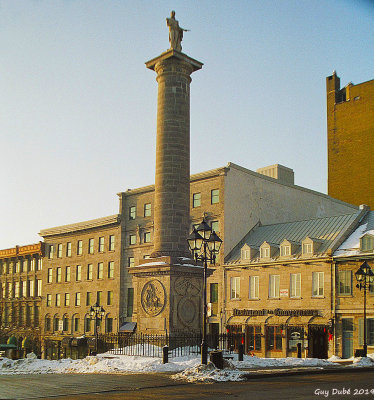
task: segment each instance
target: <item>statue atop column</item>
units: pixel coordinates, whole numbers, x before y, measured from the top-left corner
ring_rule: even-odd
[[[170,18],[166,18],[167,25],[169,28],[169,36],[170,48],[179,51],[183,50],[182,49],[181,42],[183,38],[183,32],[189,30],[184,29],[179,26],[179,22],[175,19],[175,11],[171,11],[171,16]]]

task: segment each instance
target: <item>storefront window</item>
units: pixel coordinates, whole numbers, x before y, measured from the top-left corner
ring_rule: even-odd
[[[253,326],[249,325],[251,326],[247,326],[247,346],[246,353],[250,353],[252,351],[260,351],[261,349],[261,326]]]
[[[267,349],[270,350],[282,350],[282,331],[281,326],[268,326],[267,329]]]

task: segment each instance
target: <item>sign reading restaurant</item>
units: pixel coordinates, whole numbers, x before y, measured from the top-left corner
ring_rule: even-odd
[[[291,316],[295,317],[304,316],[318,316],[320,311],[311,309],[290,310],[274,309],[276,310],[260,309],[233,309],[233,316],[264,316],[268,315],[283,316]]]

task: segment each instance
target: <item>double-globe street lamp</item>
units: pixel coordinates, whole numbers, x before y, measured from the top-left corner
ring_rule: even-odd
[[[196,262],[202,262],[204,267],[203,280],[203,311],[202,332],[201,355],[201,364],[207,364],[207,354],[206,331],[207,309],[207,270],[208,262],[211,264],[215,264],[216,256],[219,252],[222,242],[218,235],[214,232],[204,218],[200,225],[193,229],[193,230],[187,239],[190,249],[195,258]]]
[[[105,309],[96,302],[95,305],[91,306],[90,309],[89,316],[90,314],[91,319],[94,319],[94,324],[95,344],[95,354],[97,354],[98,348],[98,321],[102,319],[105,314]]]
[[[363,356],[367,358],[367,332],[366,309],[366,292],[374,282],[374,274],[371,268],[366,261],[365,261],[355,273],[356,279],[358,284],[355,286],[361,290],[364,289],[364,335]]]

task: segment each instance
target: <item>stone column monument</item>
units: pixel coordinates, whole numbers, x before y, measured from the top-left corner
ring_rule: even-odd
[[[146,63],[146,67],[157,72],[158,91],[155,188],[154,207],[154,249],[149,260],[144,260],[143,264],[129,269],[134,278],[134,293],[136,301],[137,332],[158,333],[200,329],[201,313],[202,268],[195,266],[188,249],[187,238],[190,227],[189,219],[190,201],[190,90],[191,74],[201,68],[203,64],[181,52],[181,43],[185,29],[180,28],[173,10],[170,18],[166,19],[169,30],[170,49]]]

